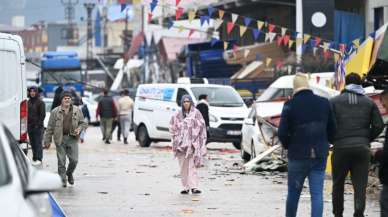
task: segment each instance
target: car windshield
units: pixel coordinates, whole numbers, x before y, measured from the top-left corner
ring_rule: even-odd
[[[62,71],[46,71],[42,72],[42,82],[45,84],[56,84],[63,83],[61,84],[70,83],[77,83],[81,82],[81,71],[79,70],[64,70]]]
[[[0,140],[0,162],[1,160],[0,167],[0,186],[6,185],[9,181],[10,179],[10,175],[8,169],[8,164],[6,162],[8,161],[5,158],[5,154],[3,150],[3,147]]]
[[[268,87],[263,93],[257,100],[258,101],[269,101],[280,100],[284,100],[290,97],[292,97],[293,91],[293,89],[291,88],[280,88]]]
[[[199,96],[205,94],[209,97],[208,98],[209,105],[213,106],[222,107],[239,107],[244,105],[244,103],[242,99],[238,94],[237,92],[230,88],[224,87],[192,87],[191,89],[193,93],[197,100],[198,100]]]

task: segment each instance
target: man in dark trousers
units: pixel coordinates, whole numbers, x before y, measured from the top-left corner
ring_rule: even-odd
[[[325,98],[316,95],[309,88],[307,75],[299,73],[295,77],[293,82],[294,88],[294,94],[292,99],[285,103],[281,115],[281,119],[278,131],[278,136],[284,148],[288,150],[288,190],[286,206],[286,217],[296,217],[299,199],[306,177],[308,177],[311,197],[311,216],[316,217],[322,217],[323,213],[323,190],[327,158],[329,147],[329,142],[334,137],[336,125],[329,101]]]
[[[33,160],[32,165],[41,165],[43,156],[43,149],[42,142],[44,130],[44,121],[46,113],[45,108],[45,103],[40,99],[37,87],[33,86],[28,89],[28,94],[29,98],[28,103],[28,131],[29,139],[32,150],[33,156]]]
[[[332,195],[333,211],[334,217],[342,217],[344,209],[344,187],[346,176],[350,173],[354,191],[354,217],[364,217],[365,204],[366,198],[366,190],[368,179],[368,173],[371,156],[370,149],[370,143],[382,132],[384,125],[379,111],[375,103],[369,97],[365,96],[365,92],[361,85],[362,83],[361,77],[358,74],[352,73],[347,75],[345,80],[346,84],[345,90],[338,96],[331,99],[333,111],[336,119],[337,129],[333,144],[334,146],[332,158],[332,166],[333,190]]]
[[[388,131],[386,128],[384,146],[382,150],[373,151],[374,153],[375,160],[379,162],[379,177],[380,181],[383,186],[383,188],[380,195],[380,199],[381,217],[387,217],[388,215]],[[384,108],[387,113],[388,111],[388,89],[385,89],[381,94],[381,99],[380,99]]]
[[[112,97],[108,95],[108,90],[105,89],[103,92],[103,96],[101,100],[99,101],[96,114],[96,118],[100,117],[101,118],[100,123],[103,130],[103,140],[104,138],[106,144],[110,144],[110,142],[112,135],[112,127],[114,119],[117,118],[117,111],[115,103]]]
[[[196,107],[200,112],[202,115],[206,125],[207,137],[208,139],[209,137],[209,126],[210,128],[209,119],[209,111],[208,96],[204,94],[203,94],[198,97],[199,101]]]

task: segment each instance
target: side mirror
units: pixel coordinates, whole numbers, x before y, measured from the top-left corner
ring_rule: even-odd
[[[53,173],[41,170],[38,170],[34,169],[31,174],[29,178],[29,182],[26,190],[25,193],[26,196],[34,194],[38,194],[57,190],[57,189],[61,188],[62,184],[61,179],[58,174],[53,174]]]

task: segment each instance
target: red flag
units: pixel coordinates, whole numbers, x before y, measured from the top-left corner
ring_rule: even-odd
[[[286,34],[286,35],[283,36],[283,42],[284,46],[288,46],[289,44],[290,36]]]
[[[148,13],[148,21],[149,23],[153,20],[152,19],[153,14],[152,13]]]
[[[182,16],[183,12],[183,8],[180,8],[180,7],[176,9],[176,20],[177,20]]]
[[[188,37],[190,39],[195,30],[194,29],[190,29]]]
[[[227,33],[230,34],[234,27],[234,23],[232,22],[228,22],[227,25]]]
[[[126,4],[126,0],[119,0],[119,4]]]
[[[176,0],[176,6],[178,6],[181,0]]]
[[[272,24],[268,24],[268,28],[269,32],[273,32],[273,31],[275,27],[276,26]]]
[[[281,37],[280,34],[277,38],[277,45],[280,46],[281,46],[281,45],[283,41],[283,37]]]
[[[321,38],[319,37],[315,37],[315,46],[318,46],[320,44],[321,40]]]

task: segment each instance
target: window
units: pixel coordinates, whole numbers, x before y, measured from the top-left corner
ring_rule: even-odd
[[[26,157],[19,147],[18,143],[12,135],[10,131],[6,128],[5,127],[5,132],[12,152],[14,157],[15,162],[23,187],[27,187],[28,181],[29,172],[28,168],[28,164],[26,158]]]
[[[198,99],[200,95],[204,94],[208,96],[208,101],[211,106],[224,107],[239,107],[244,105],[244,103],[241,97],[234,89],[225,87],[193,87],[191,89],[195,96],[197,100]]]
[[[1,141],[0,139],[0,141],[0,176],[0,187],[9,183],[11,179],[11,176],[9,172],[7,161],[5,157],[5,154],[3,149],[3,145]]]
[[[378,7],[380,8],[375,8],[374,11],[374,29],[377,30],[384,24],[384,8],[382,7]]]
[[[181,104],[181,100],[182,96],[186,95],[190,95],[189,94],[185,89],[181,88],[179,88],[178,91],[176,101],[179,106],[183,106]]]

